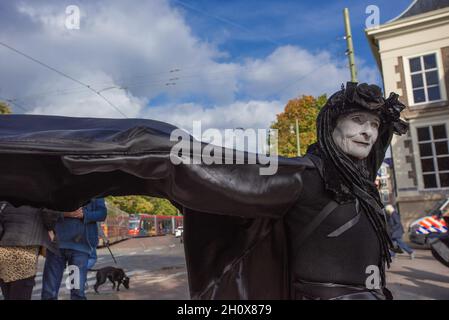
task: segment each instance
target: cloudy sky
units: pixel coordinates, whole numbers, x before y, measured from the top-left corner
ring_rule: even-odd
[[[0,99],[13,100],[12,108],[17,113],[124,118],[141,117],[165,121],[190,130],[193,120],[202,120],[203,126],[218,128],[267,128],[289,99],[304,94],[316,95],[335,92],[349,77],[345,48],[342,9],[347,6],[350,10],[359,77],[359,81],[381,84],[380,77],[364,34],[367,6],[373,4],[379,6],[381,23],[389,20],[401,13],[412,0],[331,1],[267,0],[225,1],[211,0],[159,0],[137,1],[108,0],[98,1],[33,0],[23,1],[0,1],[0,43],[15,49],[67,75],[70,79],[0,45]],[[75,4],[80,10],[80,29],[68,29],[65,22],[70,20],[65,8]]]

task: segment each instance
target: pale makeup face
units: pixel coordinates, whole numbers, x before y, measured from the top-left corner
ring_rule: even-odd
[[[338,118],[337,123],[332,135],[335,144],[345,153],[353,157],[361,160],[367,157],[377,139],[380,125],[379,117],[368,112],[356,112],[345,115]]]

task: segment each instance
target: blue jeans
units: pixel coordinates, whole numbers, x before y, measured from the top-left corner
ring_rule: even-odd
[[[96,249],[93,249],[90,254],[88,258],[88,262],[87,267],[88,270],[92,268],[93,268],[97,261],[97,256]]]
[[[413,249],[412,249],[400,238],[395,238],[397,239],[392,239],[393,243],[395,244],[404,251],[408,253],[409,254],[413,253]],[[394,255],[395,254],[391,255],[394,256]]]
[[[42,300],[57,300],[61,283],[66,265],[73,266],[77,266],[79,270],[79,289],[76,288],[72,289],[70,295],[72,300],[86,300],[85,293],[85,285],[87,277],[87,267],[89,254],[83,252],[70,249],[59,249],[61,256],[58,256],[48,250],[44,268],[43,276],[42,291],[41,296]]]

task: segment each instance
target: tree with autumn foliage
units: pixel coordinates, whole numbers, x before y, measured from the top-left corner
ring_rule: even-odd
[[[131,214],[138,213],[142,213],[156,215],[178,215],[178,209],[176,208],[166,199],[152,197],[139,195],[131,195],[129,196],[123,196],[117,197],[111,196],[107,198],[108,201],[119,208],[121,210]]]
[[[300,151],[302,156],[304,155],[309,145],[313,144],[316,140],[316,120],[319,112],[327,100],[326,95],[315,97],[307,95],[301,95],[303,96],[291,100],[288,102],[283,112],[277,115],[277,119],[270,128],[278,130],[278,149],[279,155],[287,157],[297,157],[296,120],[297,118],[299,122]]]
[[[10,114],[12,113],[11,109],[7,103],[0,101],[0,114]]]

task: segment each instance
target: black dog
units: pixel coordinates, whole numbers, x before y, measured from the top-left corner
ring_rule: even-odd
[[[105,283],[108,278],[113,284],[113,289],[115,289],[117,281],[117,292],[121,284],[127,289],[129,289],[129,277],[127,277],[123,269],[119,268],[111,267],[105,267],[100,269],[91,269],[88,271],[97,271],[96,278],[96,282],[94,286],[95,293],[99,293],[98,290],[99,286]]]

